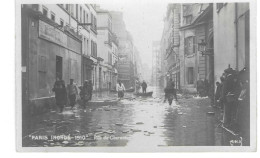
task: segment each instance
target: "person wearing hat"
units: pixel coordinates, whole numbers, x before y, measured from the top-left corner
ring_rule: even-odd
[[[237,74],[236,71],[231,68],[227,68],[229,69],[224,70],[225,74],[225,79],[223,83],[223,87],[221,95],[222,95],[224,106],[224,118],[223,123],[224,121],[224,126],[228,128],[231,127],[232,129],[232,126],[236,118],[236,110],[238,98],[240,90],[240,86],[238,80]]]
[[[88,95],[87,91],[88,87],[88,80],[85,80],[83,86],[82,85],[80,93],[81,99],[83,101],[83,105],[82,105],[85,110],[86,106],[86,102],[88,101]]]
[[[93,87],[92,80],[90,80],[89,79],[87,88],[88,96],[89,96],[88,100],[91,100],[92,98]]]
[[[70,83],[67,85],[67,89],[69,101],[70,103],[71,108],[72,110],[75,105],[76,103],[76,98],[78,94],[78,91],[76,85],[74,84],[74,80],[72,79],[70,79]]]
[[[67,100],[67,93],[65,85],[65,82],[63,80],[60,80],[56,81],[52,90],[54,93],[55,91],[55,98],[57,107],[60,108],[60,112],[62,112],[64,107],[65,104],[66,106]]]
[[[121,99],[124,97],[124,93],[125,89],[124,84],[119,80],[118,79],[118,84],[116,86],[116,90],[118,93],[118,98]]]

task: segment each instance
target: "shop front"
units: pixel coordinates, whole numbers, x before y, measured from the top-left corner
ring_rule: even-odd
[[[76,33],[70,32],[70,30],[58,28],[56,23],[43,16],[38,12],[27,8],[23,8],[22,11],[22,67],[24,68],[22,85],[27,95],[24,99],[23,109],[27,109],[24,112],[28,114],[32,114],[39,113],[50,110],[55,105],[54,98],[54,94],[52,90],[54,84],[57,79],[65,80],[65,84],[68,84],[70,79],[74,79],[75,84],[81,84],[81,36],[76,35]]]

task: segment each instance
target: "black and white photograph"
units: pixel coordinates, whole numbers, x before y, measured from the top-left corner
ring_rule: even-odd
[[[15,107],[16,119],[16,145],[17,151],[42,151],[129,152],[222,151],[236,151],[241,152],[256,151],[256,34],[256,5],[256,0],[238,1],[175,0],[155,1],[116,1],[111,0],[103,1],[49,1],[39,0],[29,1],[17,0],[15,5],[16,9],[16,103]]]

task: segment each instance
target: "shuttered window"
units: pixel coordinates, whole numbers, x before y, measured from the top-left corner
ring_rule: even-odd
[[[194,53],[195,53],[195,37],[191,36],[186,38],[185,39],[184,43],[185,41],[185,55],[190,55]]]

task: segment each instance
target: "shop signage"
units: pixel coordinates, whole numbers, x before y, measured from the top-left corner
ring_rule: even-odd
[[[67,35],[63,33],[63,32],[56,28],[48,24],[47,23],[40,20],[39,21],[39,37],[44,39],[55,43],[61,45],[65,47],[67,46]]]

